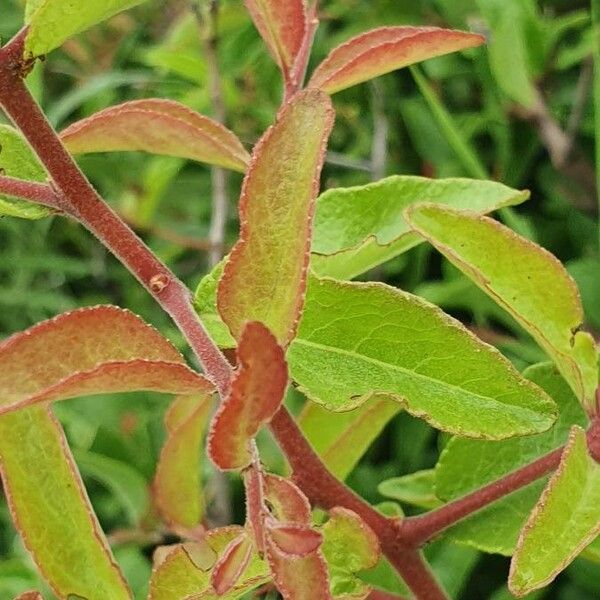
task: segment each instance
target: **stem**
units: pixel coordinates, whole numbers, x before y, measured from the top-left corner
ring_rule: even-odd
[[[0,176],[0,193],[9,196],[37,203],[43,205],[61,212],[66,212],[65,207],[60,198],[51,186],[47,184],[30,181],[22,180],[6,176]]]
[[[183,332],[207,373],[213,380],[222,395],[227,393],[231,376],[231,367],[221,352],[208,335],[194,311],[189,291],[102,199],[93,188],[65,148],[23,82],[23,36],[19,35],[8,45],[3,48],[0,54],[0,104],[17,128],[21,131],[51,177],[56,190],[63,196],[71,208],[70,212],[87,228],[129,269],[173,319]]]
[[[483,487],[464,497],[446,504],[423,515],[406,519],[401,525],[402,537],[413,546],[420,547],[452,525],[501,498],[535,481],[555,469],[559,464],[563,451],[561,447],[495,482]]]
[[[593,56],[594,68],[593,91],[593,99],[595,126],[595,146],[596,188],[598,205],[600,206],[600,0],[591,0],[592,31],[593,41]]]
[[[382,550],[390,562],[400,574],[405,582],[418,599],[427,600],[449,600],[448,596],[440,586],[426,561],[418,550],[413,550],[405,551],[401,554],[391,551],[382,539]]]

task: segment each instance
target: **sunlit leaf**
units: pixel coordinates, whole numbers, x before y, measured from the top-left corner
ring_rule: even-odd
[[[149,600],[237,600],[253,589],[270,581],[270,575],[267,563],[259,558],[257,554],[253,553],[251,559],[233,588],[223,595],[219,597],[211,586],[212,570],[231,542],[244,533],[241,527],[227,527],[209,531],[203,540],[197,543],[192,542],[167,548],[161,557],[155,563],[150,584]]]
[[[459,323],[432,305],[412,295],[379,283],[353,283],[311,278],[304,312],[298,335],[287,355],[292,377],[307,396],[329,410],[344,411],[359,406],[374,396],[385,396],[399,402],[408,412],[426,420],[435,427],[467,437],[498,439],[547,430],[555,420],[555,406],[542,391],[522,378],[498,351],[480,341]]]
[[[412,226],[517,320],[535,339],[550,356],[582,402],[592,413],[595,409],[594,395],[598,382],[597,353],[592,335],[580,330],[584,317],[580,299],[576,285],[559,261],[551,254],[491,219],[438,206],[428,204],[412,207],[405,213]]]
[[[101,0],[83,3],[78,0],[28,0],[26,8],[26,22],[29,27],[25,45],[26,53],[35,56],[43,55],[58,47],[69,38],[122,11],[140,4],[144,0]]]
[[[509,588],[514,595],[522,596],[551,582],[600,532],[600,465],[589,455],[585,431],[575,425],[563,453],[560,465],[550,480],[521,533],[511,565]]]
[[[38,324],[26,331],[14,335],[0,344],[0,412],[9,412],[28,405],[91,394],[144,390],[175,394],[210,393],[214,390],[210,382],[187,367],[180,353],[155,330],[130,312],[109,305],[77,310]]]
[[[403,210],[414,203],[426,201],[462,208],[467,208],[479,213],[486,213],[502,207],[521,203],[528,198],[529,193],[517,191],[495,182],[466,179],[446,179],[436,180],[411,176],[393,176],[378,182],[359,187],[328,190],[318,198],[311,261],[311,268],[319,275],[326,275],[342,279],[350,279],[404,252],[422,242],[423,238],[412,230],[403,215]]]
[[[64,598],[71,594],[86,598],[109,598],[116,600],[131,600],[130,592],[115,562],[92,509],[60,426],[44,406],[36,406],[11,414],[0,416],[0,468],[5,492],[15,524],[42,574],[59,596]]]
[[[241,225],[240,239],[231,253],[218,288],[218,306],[220,314],[235,338],[239,339],[244,323],[251,321],[261,321],[273,332],[280,343],[286,346],[294,335],[303,301],[309,257],[312,218],[326,143],[333,121],[333,113],[330,101],[322,92],[311,90],[299,94],[281,110],[276,123],[256,146],[252,162],[243,187],[239,210]]]
[[[556,423],[550,430],[541,434],[494,442],[453,438],[446,446],[436,467],[435,490],[437,496],[444,501],[450,501],[465,495],[510,473],[564,444],[573,423],[586,427],[587,421],[584,411],[574,394],[552,364],[546,363],[526,369],[525,376],[546,391],[555,401],[559,408],[559,415]],[[509,555],[513,553],[520,530],[541,493],[545,482],[538,481],[486,507],[449,529],[447,535],[458,542],[468,544],[486,552]]]
[[[312,402],[307,403],[299,418],[299,424],[305,436],[331,472],[340,479],[345,479],[386,425],[401,409],[400,405],[389,398],[376,396],[355,410],[339,413],[333,413]]]
[[[287,77],[302,46],[307,26],[306,0],[287,0],[283,3],[279,0],[245,0],[245,4],[257,28],[265,42],[271,54]]]
[[[211,425],[208,443],[208,450],[212,459],[220,469],[227,470],[244,468],[250,464],[252,458],[249,448],[249,443],[263,425],[270,421],[282,404],[288,381],[288,373],[283,350],[266,327],[259,323],[248,323],[243,330],[237,352],[239,368],[232,383],[230,392],[224,400],[215,415]]]
[[[44,181],[46,177],[45,171],[20,133],[8,125],[0,124],[0,169],[4,175],[24,180],[37,181]],[[28,219],[38,219],[49,215],[51,211],[44,206],[0,195],[0,216],[4,215]]]
[[[309,86],[321,89],[331,94],[392,71],[434,57],[464,49],[481,45],[484,41],[483,37],[475,34],[432,27],[385,27],[373,30],[355,37],[333,50],[325,60],[321,63],[312,76]]]
[[[237,137],[221,124],[198,113],[175,101],[162,99],[147,99],[129,102],[108,108],[73,124],[61,133],[62,140],[72,154],[119,151],[144,151],[149,153],[179,157],[220,166],[244,172],[247,167],[250,157]]]
[[[212,407],[211,396],[205,393],[204,395],[181,396],[175,399],[165,417],[165,422],[167,429],[167,438],[161,452],[153,485],[154,499],[162,517],[167,523],[191,529],[200,523],[204,512],[204,505],[200,479],[200,459],[205,431]]]

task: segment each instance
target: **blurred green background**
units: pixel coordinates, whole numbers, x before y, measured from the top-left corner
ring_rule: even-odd
[[[517,231],[547,248],[563,261],[580,286],[590,331],[600,333],[599,233],[594,151],[592,32],[588,2],[574,0],[324,0],[311,65],[316,65],[334,45],[363,30],[385,24],[426,24],[467,29],[487,35],[488,47],[429,61],[417,69],[400,71],[334,96],[338,117],[323,178],[324,188],[362,184],[394,173],[419,174],[434,177],[462,176],[497,179],[510,186],[532,190],[531,201],[499,217]],[[114,103],[145,97],[172,97],[208,115],[215,114],[209,90],[211,72],[204,53],[203,26],[187,0],[149,0],[138,9],[124,13],[67,44],[36,67],[29,84],[57,129]],[[153,546],[164,540],[148,510],[148,486],[164,436],[162,418],[168,399],[141,394],[78,400],[56,406],[83,474],[93,504],[138,598],[145,597]],[[137,283],[85,230],[70,221],[55,218],[34,222],[0,218],[0,338],[74,307],[110,302],[131,309],[156,326],[183,349],[181,336]],[[109,201],[192,289],[210,266],[211,176],[209,168],[171,158],[155,158],[140,154],[89,155],[79,161],[91,180]],[[426,297],[473,328],[485,340],[497,346],[521,369],[545,358],[538,348],[498,307],[424,244],[367,275]],[[281,98],[280,77],[239,0],[220,0],[217,60],[227,122],[249,149],[273,119]],[[373,503],[383,500],[376,487],[385,479],[434,466],[443,440],[433,429],[405,414],[395,418],[348,479],[350,484]],[[428,551],[433,564],[455,599],[508,599],[505,584],[509,560],[441,541]],[[11,524],[6,505],[0,501],[0,600],[41,584]],[[579,558],[550,588],[533,597],[566,600],[600,598],[600,566]],[[16,0],[0,0],[0,35],[4,41],[21,27],[22,3]],[[224,242],[225,250],[235,242],[237,231],[235,203],[242,177],[231,174],[228,183],[230,206]],[[242,492],[238,481],[231,479],[232,517],[243,520]],[[280,463],[274,444],[265,438],[267,462]],[[218,493],[209,483],[208,495]]]

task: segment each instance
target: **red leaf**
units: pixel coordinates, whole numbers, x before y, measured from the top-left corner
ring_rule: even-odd
[[[267,47],[287,78],[289,73],[300,50],[305,36],[307,24],[306,0],[245,0],[245,4],[258,30],[266,43]]]
[[[100,306],[67,313],[14,335],[0,344],[0,413],[9,412],[33,404],[91,394],[142,390],[176,394],[213,393],[213,384],[187,367],[180,353],[154,329],[129,312],[111,306]]]
[[[231,253],[218,287],[218,307],[220,314],[235,338],[239,339],[246,321],[257,321],[264,323],[284,347],[293,338],[303,305],[309,256],[312,221],[327,138],[334,122],[330,99],[317,89],[299,93],[282,109],[275,124],[256,146],[251,164],[244,183],[239,207],[241,226],[240,239]]]
[[[235,585],[248,565],[252,552],[252,542],[245,532],[230,543],[214,567],[211,576],[211,583],[216,593],[220,596],[230,591]]]
[[[117,151],[143,151],[155,154],[175,156],[212,164],[244,172],[250,157],[237,137],[221,124],[198,113],[175,101],[159,99],[147,99],[129,102],[108,108],[73,124],[61,133],[61,138],[69,150],[75,154]]]
[[[249,443],[263,425],[270,421],[281,405],[288,382],[288,373],[283,350],[266,327],[259,323],[248,323],[242,333],[237,352],[239,368],[232,384],[230,392],[215,415],[210,431],[208,445],[209,454],[217,466],[224,470],[240,469],[249,465],[252,459],[249,449]]]
[[[19,595],[15,600],[43,600],[42,596],[39,592],[35,591],[28,591]]]
[[[355,37],[333,50],[314,72],[308,87],[319,88],[331,94],[400,68],[431,58],[463,49],[480,45],[485,41],[482,36],[465,32],[429,27],[402,27],[379,28]]]
[[[270,505],[273,516],[279,521],[283,523],[292,523],[300,525],[309,525],[311,521],[311,509],[307,498],[295,484],[291,481],[282,477],[267,473],[264,477],[264,494]]]
[[[274,523],[268,526],[266,530],[269,537],[269,541],[277,550],[280,554],[287,555],[291,557],[302,557],[312,553],[318,550],[323,540],[322,535],[315,530],[304,525],[299,525]]]

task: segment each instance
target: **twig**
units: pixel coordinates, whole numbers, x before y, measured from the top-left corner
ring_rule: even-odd
[[[66,212],[65,207],[59,196],[51,186],[47,184],[22,180],[2,175],[0,175],[0,193],[12,197],[37,203],[53,209],[59,212]]]

